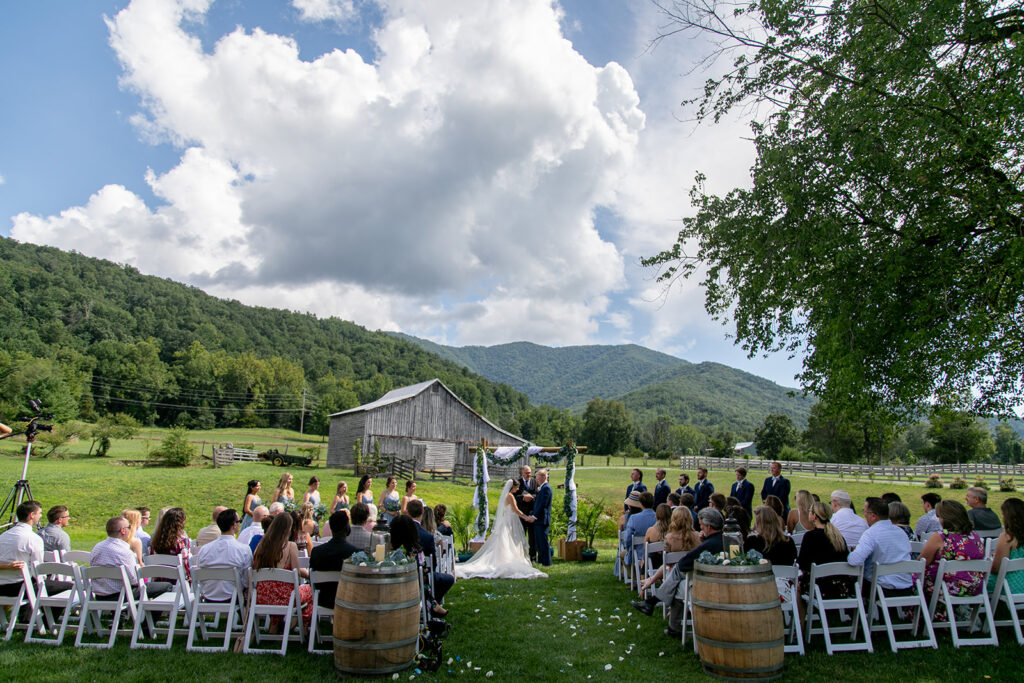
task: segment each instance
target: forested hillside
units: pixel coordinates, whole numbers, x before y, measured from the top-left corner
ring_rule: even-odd
[[[450,347],[404,335],[398,335],[495,381],[506,383],[527,394],[532,402],[581,411],[591,399],[616,397],[649,384],[651,375],[678,365],[690,365],[687,361],[636,345],[590,345],[552,348],[527,342],[517,342],[486,347],[480,346]]]
[[[268,426],[298,428],[300,409],[305,403],[307,431],[325,429],[327,415],[376,399],[390,389],[438,377],[476,410],[501,424],[530,405],[524,394],[485,378],[403,340],[338,319],[250,306],[209,296],[196,288],[139,273],[135,268],[0,237],[0,414],[8,417],[23,413],[28,397],[40,397],[60,419],[89,418],[122,411],[146,423],[194,426]]]

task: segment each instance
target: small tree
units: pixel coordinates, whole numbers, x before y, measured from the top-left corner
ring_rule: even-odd
[[[452,528],[453,534],[457,543],[461,546],[463,552],[468,552],[469,547],[469,543],[475,534],[475,528],[476,510],[471,506],[459,503],[453,506],[448,512],[447,518]]]
[[[601,527],[602,519],[606,514],[604,506],[604,498],[597,502],[581,498],[578,502],[577,509],[577,533],[586,543],[585,550],[593,550],[594,541]]]
[[[181,428],[173,428],[157,449],[149,454],[150,459],[156,460],[168,465],[181,467],[188,466],[195,457],[195,447],[188,439],[188,430]]]
[[[95,447],[97,456],[102,457],[108,454],[112,439],[131,439],[138,434],[141,424],[133,417],[122,412],[115,415],[106,415],[100,418],[89,430],[88,434],[92,441],[89,451],[90,455]]]

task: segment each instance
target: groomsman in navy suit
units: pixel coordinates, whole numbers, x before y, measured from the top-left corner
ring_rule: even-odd
[[[685,473],[681,473],[679,477],[679,488],[677,488],[676,493],[681,496],[685,493],[695,496],[695,490],[689,485],[690,479],[689,475]]]
[[[710,498],[714,491],[714,486],[707,478],[707,469],[702,467],[697,469],[697,481],[694,487],[695,504],[694,509],[698,512],[709,505]]]
[[[631,483],[626,490],[626,500],[634,490],[640,493],[647,491],[647,487],[643,484],[642,479],[643,475],[641,470],[638,468],[634,468],[631,473]],[[630,511],[628,507],[624,505],[624,512],[628,513]]]
[[[547,470],[541,468],[535,475],[538,488],[535,495],[532,518],[537,554],[541,564],[545,566],[551,566],[551,554],[549,546],[548,528],[550,524],[551,514],[552,492],[551,488],[547,481]]]
[[[761,492],[762,503],[769,495],[774,495],[782,501],[784,508],[784,518],[788,516],[789,508],[790,482],[781,475],[781,463],[776,461],[771,463],[770,468],[771,476],[766,478]]]
[[[653,508],[656,510],[659,504],[666,503],[671,492],[671,488],[665,480],[666,472],[664,468],[658,468],[655,475],[658,482],[654,490],[654,501]]]
[[[752,519],[752,502],[755,489],[753,484],[749,482],[746,478],[747,473],[745,467],[740,467],[735,470],[737,481],[732,485],[730,495],[740,501],[741,505]]]

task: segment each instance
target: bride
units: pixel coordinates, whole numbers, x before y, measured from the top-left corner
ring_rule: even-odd
[[[528,559],[526,536],[520,520],[529,518],[517,508],[514,494],[519,488],[518,480],[510,479],[504,485],[491,535],[471,559],[461,564],[457,564],[454,571],[456,578],[524,579],[544,577],[548,575],[533,568]]]

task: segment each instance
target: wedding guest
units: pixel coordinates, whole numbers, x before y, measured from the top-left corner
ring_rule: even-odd
[[[624,503],[628,507],[636,508],[638,511],[630,515],[627,521],[622,534],[623,544],[623,560],[626,565],[633,565],[633,546],[631,541],[634,536],[645,536],[647,531],[656,521],[656,516],[653,509],[653,496],[650,492],[644,491],[634,498],[633,494],[637,491],[633,491]]]
[[[715,491],[714,486],[707,478],[707,469],[702,467],[697,469],[697,481],[694,487],[694,500],[695,498],[694,509],[698,512],[710,504],[710,497]]]
[[[665,536],[666,552],[688,551],[700,544],[700,540],[697,533],[693,531],[691,521],[691,514],[688,508],[680,506],[673,510],[668,531]]]
[[[698,530],[697,513],[694,508],[695,502],[694,498],[692,494],[687,493],[680,496],[680,506],[688,510],[692,520],[691,528],[696,532]]]
[[[155,529],[153,535],[156,535],[158,531],[162,521],[167,512],[175,506],[163,506],[159,511],[157,516],[157,520],[155,525]]]
[[[332,501],[330,509],[332,513],[350,509],[350,505],[347,482],[343,481],[340,481],[337,486],[336,493]]]
[[[752,502],[754,494],[754,485],[746,479],[747,471],[745,467],[738,467],[735,471],[737,481],[732,484],[730,494],[738,500],[740,505],[747,511],[748,515],[752,515]]]
[[[1003,531],[998,538],[992,562],[991,575],[988,584],[989,593],[994,590],[997,576],[1003,561],[1009,559],[1018,559],[1024,557],[1024,501],[1018,498],[1007,498],[1001,506],[1001,510],[1004,524]],[[1011,591],[1015,593],[1024,593],[1024,571],[1009,572],[1006,576]]]
[[[789,507],[790,483],[781,473],[782,467],[780,462],[775,461],[770,464],[770,476],[766,478],[762,487],[761,496],[762,502],[765,502],[768,496],[773,495],[779,498],[783,505],[783,512],[781,516],[783,520],[788,517]]]
[[[229,508],[225,506],[216,506],[212,512],[211,518],[212,523],[202,528],[197,534],[195,542],[195,549],[197,550],[208,543],[218,538],[221,534],[217,521],[220,514]]]
[[[670,526],[672,512],[670,507],[666,503],[662,503],[655,508],[655,523],[646,530],[645,537],[645,543],[651,543],[664,542],[665,538]],[[651,564],[652,568],[656,569],[661,566],[662,560],[662,552],[655,552],[650,554]]]
[[[234,568],[238,570],[242,586],[247,586],[249,571],[253,564],[253,553],[249,546],[235,539],[235,532],[240,530],[241,522],[235,509],[225,509],[218,515],[217,524],[221,533],[217,538],[201,547],[194,557],[194,567],[206,569],[217,568]],[[230,581],[212,580],[201,583],[202,598],[212,602],[225,602],[230,600],[234,587]]]
[[[809,594],[810,575],[813,564],[825,564],[835,562],[846,562],[849,552],[846,542],[839,530],[831,521],[833,514],[831,509],[823,503],[815,502],[810,509],[810,520],[813,526],[803,537],[797,560],[801,573],[798,585],[800,593],[805,595]],[[819,582],[819,586],[825,599],[848,597],[853,593],[853,583],[842,577],[828,577]],[[805,618],[806,604],[801,599],[798,606],[801,620]]]
[[[842,535],[848,548],[855,547],[863,533],[867,528],[867,523],[854,512],[850,494],[843,490],[836,490],[831,493],[832,518],[831,522],[839,531]]]
[[[331,530],[331,540],[315,547],[310,554],[310,568],[315,571],[341,571],[343,562],[359,549],[347,541],[351,528],[348,512],[340,511],[332,514],[328,521],[327,525]],[[321,607],[330,608],[334,607],[337,590],[337,582],[325,582],[315,584],[318,591],[318,603]]]
[[[897,493],[893,492],[889,492],[881,494],[881,499],[888,505],[894,502],[902,502],[901,497]]]
[[[302,504],[299,510],[300,517],[302,521],[302,530],[312,539],[317,539],[320,535],[320,530],[319,525],[315,519],[315,511],[312,503],[307,502]]]
[[[419,527],[419,544],[425,557],[434,557],[436,553],[436,547],[433,534],[422,528],[421,524],[424,507],[422,501],[418,499],[412,499],[407,506],[407,515],[412,518]],[[444,616],[448,613],[440,604],[448,591],[454,585],[455,577],[444,572],[433,571],[434,582],[433,597],[435,603],[431,608],[431,613],[437,616]]]
[[[31,568],[36,563],[43,561],[44,541],[34,530],[42,515],[42,506],[36,501],[31,500],[20,503],[15,511],[17,523],[0,536],[0,563],[13,565],[13,563],[21,562]],[[0,595],[10,597],[18,596],[23,585],[23,579],[0,577]]]
[[[290,513],[276,515],[254,554],[252,567],[255,572],[267,568],[278,568],[288,570],[297,569],[299,576],[308,579],[309,571],[300,567],[297,546],[291,540],[294,520]],[[291,582],[275,581],[262,581],[257,586],[257,604],[288,605],[292,597],[294,587]],[[299,597],[304,627],[308,628],[311,621],[313,607],[312,600],[312,586],[302,584],[299,588]],[[271,631],[280,629],[280,617],[271,617]]]
[[[796,506],[790,510],[786,523],[788,534],[804,533],[812,528],[809,516],[810,508],[814,501],[812,495],[806,490],[798,490],[795,500]]]
[[[186,517],[183,508],[173,507],[168,509],[159,523],[151,541],[151,554],[176,555],[181,556],[187,579],[191,582],[190,564],[191,542],[185,531]],[[126,519],[124,524],[128,524]]]
[[[364,503],[358,502],[350,509],[351,528],[348,540],[355,547],[372,555],[377,545],[384,545],[384,537],[373,533],[365,527],[369,519],[369,507]],[[392,546],[397,548],[399,544],[394,539],[393,523],[390,528]]]
[[[732,518],[736,523],[740,530],[741,538],[745,539],[751,532],[751,517],[747,514],[745,509],[737,505],[733,505],[726,508],[724,515],[726,519]]]
[[[972,487],[967,489],[965,496],[965,501],[969,509],[967,513],[976,530],[994,530],[1003,528],[998,515],[987,506],[987,491],[980,487]]]
[[[647,492],[647,487],[642,483],[643,473],[639,468],[633,468],[631,471],[631,482],[626,491],[626,498],[628,499],[631,493],[635,491],[639,493]],[[630,511],[627,506],[624,506],[624,512],[629,513]]]
[[[142,553],[144,557],[150,553],[150,549],[151,535],[144,529],[148,525],[151,519],[151,513],[149,507],[139,507],[135,509],[140,513],[140,523],[139,527],[136,531],[136,536],[140,541],[142,545]]]
[[[50,508],[47,513],[48,524],[40,533],[44,546],[44,551],[54,551],[65,552],[71,550],[70,536],[63,530],[70,522],[70,516],[67,506],[58,505]]]
[[[447,508],[444,504],[439,504],[434,506],[434,514],[439,533],[444,536],[453,537],[453,531],[450,522],[446,520]]]
[[[921,496],[922,506],[924,513],[918,520],[915,526],[915,533],[919,539],[927,539],[934,533],[942,529],[941,524],[936,517],[935,508],[941,501],[941,496],[932,492],[928,492]]]
[[[674,509],[680,505],[681,501],[681,496],[675,492],[671,492],[668,497],[667,502],[672,509]]]
[[[305,529],[303,523],[303,518],[300,512],[295,510],[285,513],[292,517],[292,535],[289,540],[295,543],[298,550],[307,555],[313,546],[311,535]]]
[[[278,515],[269,515],[262,519],[260,523],[260,531],[252,535],[249,544],[251,550],[254,554],[273,521],[274,517],[279,516],[283,513],[279,513]]]
[[[784,520],[788,514],[780,498],[774,495],[770,495],[765,498],[763,504],[771,509],[775,512],[780,523],[780,528],[784,534],[785,532]]]
[[[917,541],[918,538],[909,523],[911,514],[909,508],[901,502],[895,501],[889,503],[889,518],[890,522],[906,534],[909,541]]]
[[[125,540],[134,554],[136,555],[138,566],[144,566],[143,546],[141,541],[137,536],[137,531],[141,523],[141,515],[137,510],[129,509],[122,511],[122,515],[129,523],[129,530]]]
[[[723,493],[717,492],[712,494],[709,500],[709,505],[721,513],[724,513],[727,502],[727,498]]]
[[[417,487],[416,481],[408,480],[405,484],[405,495],[401,498],[400,509],[402,513],[406,513],[408,504],[410,501],[419,499],[415,494]]]
[[[676,491],[681,497],[685,494],[695,495],[694,489],[689,485],[690,479],[689,475],[685,473],[681,473],[679,476],[679,486]]]
[[[293,477],[291,474],[286,472],[281,477],[273,495],[273,501],[282,503],[286,507],[295,505],[295,495],[292,487]]]
[[[243,516],[240,530],[244,531],[255,522],[253,513],[256,508],[263,505],[258,493],[261,489],[261,481],[254,479],[247,482],[247,492],[242,506]]]
[[[311,503],[314,508],[320,504],[320,499],[321,497],[319,491],[320,481],[318,477],[314,476],[309,479],[308,487],[303,496],[303,503]]]
[[[984,544],[975,532],[966,509],[958,501],[945,500],[940,502],[936,508],[936,516],[942,525],[942,530],[934,533],[928,538],[920,554],[927,564],[925,572],[924,587],[928,602],[933,594],[940,559],[957,560],[983,559],[985,553]],[[943,579],[951,595],[958,596],[977,595],[983,588],[984,572],[964,572],[946,573]],[[946,621],[945,607],[940,604],[934,616],[934,621]]]
[[[745,537],[744,546],[744,551],[755,550],[761,553],[763,557],[774,565],[792,566],[797,558],[797,551],[795,543],[783,532],[781,521],[775,511],[769,506],[763,505],[757,507],[754,511],[754,533]]]
[[[130,584],[130,592],[137,601],[140,595],[136,573],[137,559],[125,540],[129,529],[129,523],[123,516],[111,517],[107,522],[105,529],[107,537],[95,545],[90,555],[90,566],[124,567]],[[91,583],[93,597],[100,600],[116,600],[120,594],[121,582],[112,579],[96,578]],[[147,597],[154,598],[170,590],[171,584],[167,582],[150,580],[147,584]]]
[[[658,506],[667,502],[668,496],[671,492],[671,488],[665,480],[666,472],[664,468],[657,468],[655,474],[657,483],[654,490],[654,507],[657,511]]]
[[[889,506],[879,497],[868,497],[864,503],[863,512],[868,528],[863,533],[855,549],[850,552],[847,561],[851,566],[863,566],[864,585],[868,586],[874,579],[875,565],[891,564],[911,559],[911,551],[910,542],[905,532],[894,525],[889,519]],[[912,594],[913,579],[910,573],[882,575],[878,580],[878,584],[885,589],[887,595],[897,596],[903,594]]]
[[[255,536],[262,536],[263,532],[262,521],[270,515],[267,506],[261,505],[253,509],[253,519],[251,524],[247,527],[239,532],[238,537],[238,541],[248,546]]]

